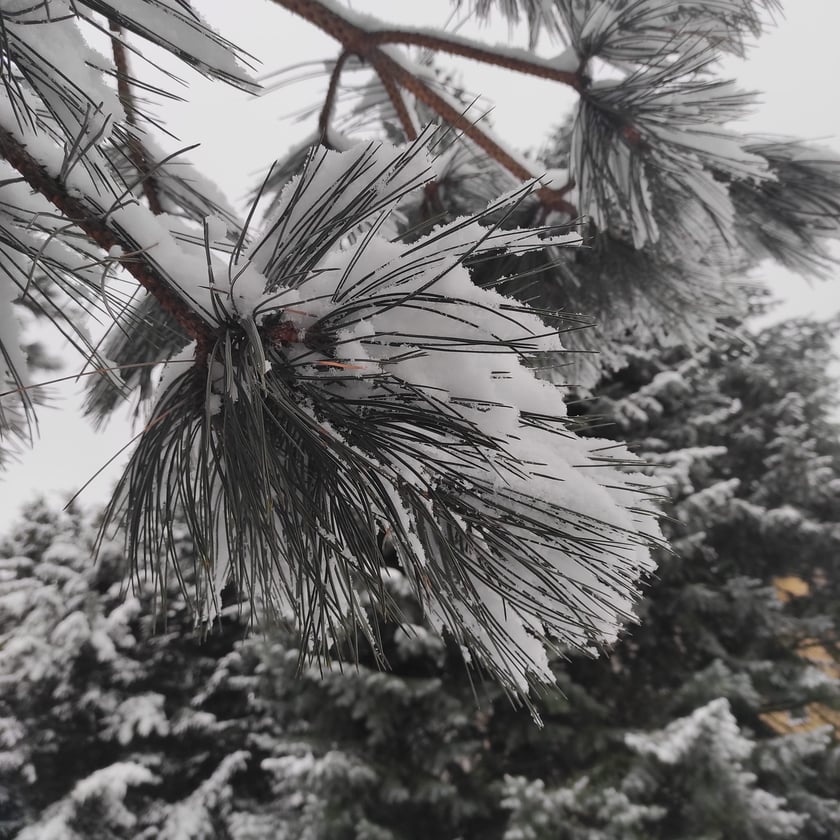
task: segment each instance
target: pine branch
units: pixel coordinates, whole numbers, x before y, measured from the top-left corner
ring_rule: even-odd
[[[530,5],[522,0],[474,0],[469,7],[480,16],[497,9],[512,19],[523,12],[533,26],[545,26],[569,45],[556,60],[539,59],[507,46],[490,47],[465,37],[412,28],[397,28],[345,9],[331,0],[275,0],[321,28],[372,66],[387,97],[406,136],[414,136],[416,118],[407,97],[413,97],[418,116],[442,119],[518,180],[533,177],[532,164],[512,153],[481,123],[473,124],[462,103],[438,91],[432,78],[389,46],[419,46],[436,53],[454,54],[567,84],[581,96],[561,189],[542,188],[535,194],[542,206],[524,224],[543,223],[556,211],[563,219],[591,213],[593,234],[607,237],[591,260],[581,255],[561,260],[557,271],[534,271],[515,293],[522,299],[552,298],[552,305],[585,313],[600,322],[600,328],[569,335],[570,348],[581,351],[574,380],[589,385],[602,369],[623,365],[627,341],[694,342],[708,338],[719,318],[732,310],[737,284],[727,279],[744,263],[743,246],[751,258],[763,252],[793,264],[824,268],[829,237],[835,238],[838,214],[831,199],[834,174],[831,162],[787,165],[764,154],[759,146],[723,127],[750,106],[753,97],[712,76],[712,64],[721,52],[743,53],[746,36],[761,33],[768,13],[779,9],[776,0],[722,0],[713,4],[692,0],[674,4],[650,0],[564,0]],[[415,209],[409,227],[446,219],[448,190],[438,183],[427,186],[425,203]],[[621,70],[621,79],[595,82],[589,75],[593,58],[608,62]],[[773,177],[783,171],[791,174],[792,206],[783,208],[785,190]],[[294,172],[291,158],[271,183],[274,188]],[[638,319],[640,307],[648,307],[653,317]],[[829,177],[817,186],[818,167]],[[760,225],[750,221],[758,214],[768,218]],[[695,317],[685,318],[686,306]]]
[[[795,271],[827,278],[833,271],[837,260],[831,244],[840,234],[840,157],[834,152],[796,140],[784,138],[751,138],[746,146],[748,151],[766,160],[773,178],[760,181],[736,180],[731,183],[730,190],[744,246],[751,258],[756,261],[769,257]]]
[[[681,338],[686,300],[707,302],[719,292],[713,273],[727,263],[716,250],[734,226],[729,184],[764,177],[768,161],[785,155],[753,153],[720,126],[741,111],[746,98],[706,74],[719,15],[686,0],[698,37],[686,37],[687,18],[677,17],[635,52],[626,46],[663,7],[652,1],[556,4],[570,24],[570,50],[554,62],[452,36],[382,27],[327,0],[274,0],[328,32],[342,44],[317,121],[323,145],[345,145],[332,124],[342,75],[353,55],[368,63],[380,81],[376,93],[414,143],[403,149],[355,145],[341,154],[314,150],[280,197],[260,239],[225,243],[227,226],[203,217],[213,201],[198,193],[183,211],[205,228],[174,224],[174,233],[132,196],[141,184],[154,214],[183,199],[153,148],[142,142],[120,25],[174,50],[197,31],[224,54],[227,49],[177,0],[137,1],[130,16],[105,3],[81,3],[111,12],[119,99],[82,60],[57,76],[44,49],[53,30],[29,18],[3,41],[4,58],[22,70],[4,77],[11,109],[0,137],[0,153],[60,214],[44,228],[46,243],[19,251],[47,264],[76,228],[104,251],[102,290],[111,264],[123,265],[149,294],[136,306],[102,304],[116,323],[149,324],[158,305],[169,320],[167,335],[139,330],[127,336],[120,353],[154,362],[182,350],[164,374],[156,405],[105,518],[125,521],[129,556],[137,569],[151,563],[160,579],[179,566],[173,524],[180,509],[197,547],[200,584],[193,603],[199,616],[214,612],[221,589],[232,580],[265,617],[294,617],[321,654],[358,625],[377,644],[364,612],[371,601],[385,614],[398,610],[383,590],[379,533],[389,528],[399,561],[432,620],[474,647],[478,657],[514,694],[551,675],[544,649],[592,649],[614,637],[620,621],[629,617],[639,577],[652,566],[648,548],[658,542],[646,479],[627,473],[629,454],[606,461],[599,442],[574,435],[559,393],[533,375],[545,362],[564,358],[556,321],[497,293],[506,287],[533,301],[537,275],[563,304],[574,296],[600,306],[608,325],[625,331],[654,285],[644,272],[659,278],[657,321],[637,328]],[[423,236],[400,228],[409,197],[458,160],[430,161],[416,115],[434,114],[486,153],[489,170],[531,181],[532,164],[520,159],[394,46],[419,46],[567,84],[582,98],[566,185],[531,192],[527,187]],[[547,211],[577,216],[575,203],[592,212],[609,237],[600,249],[571,257]],[[589,59],[599,55],[630,68],[619,82],[594,85],[586,74]],[[184,60],[236,84],[235,62],[225,55],[210,64],[199,49]],[[422,200],[425,216],[447,210],[444,178]],[[150,28],[158,13],[175,16],[180,34],[172,43]],[[542,272],[529,256],[548,245],[555,264]],[[806,192],[817,171],[795,169],[790,178]],[[823,207],[821,192],[813,203],[799,202],[794,222]],[[473,282],[489,263],[497,270],[482,289]],[[530,213],[527,231],[513,226],[523,207]],[[748,0],[720,0],[719,11]],[[490,176],[474,189],[479,202]]]
[[[198,210],[200,218],[216,208],[229,220],[230,214],[206,190],[201,178],[191,184],[170,175],[166,168],[174,155],[153,165],[145,145],[138,146],[137,119],[123,43],[114,43],[118,99],[96,69],[101,62],[85,43],[75,18],[87,14],[82,7],[73,7],[73,14],[57,19],[37,7],[3,12],[0,36],[4,62],[11,69],[2,76],[10,106],[0,144],[4,156],[22,174],[32,188],[60,210],[67,223],[51,231],[41,249],[15,243],[15,248],[33,257],[36,265],[49,265],[41,251],[57,251],[56,238],[72,252],[80,230],[103,250],[119,249],[121,255],[100,261],[107,266],[120,262],[197,343],[200,355],[213,329],[212,318],[200,316],[187,281],[178,285],[166,272],[173,267],[160,266],[132,238],[155,230],[132,210],[130,192],[142,183],[155,214],[163,211],[162,196],[173,197],[189,212]],[[235,47],[208,29],[197,15],[165,0],[140,1],[127,10],[92,2],[115,25],[123,25],[174,51],[206,73],[245,87],[251,86],[237,67]],[[89,285],[102,288],[102,303],[110,317],[124,306],[122,301],[112,310],[103,277]],[[158,229],[168,241],[162,249],[177,260],[177,248],[168,230]],[[55,272],[85,274],[83,266],[67,267],[59,259]],[[173,33],[189,38],[189,49],[166,39]],[[68,322],[82,344],[88,343],[82,325]],[[131,172],[122,184],[119,177],[128,163]],[[104,207],[100,197],[111,195],[111,208]],[[56,62],[65,54],[78,60]],[[90,358],[98,356],[98,348],[91,348]],[[144,238],[147,248],[158,246]]]
[[[482,44],[459,36],[443,35],[423,30],[379,28],[372,23],[373,18],[354,15],[349,10],[315,0],[273,0],[278,4],[303,17],[343,44],[346,49],[369,60],[379,46],[394,43],[422,47],[468,58],[483,63],[563,83],[577,90],[582,84],[578,74],[558,67],[556,62],[544,61],[523,50],[511,50],[500,46],[489,48]]]
[[[565,187],[543,187],[537,194],[547,213],[555,210],[574,218],[580,212],[569,196],[577,187],[584,207],[603,227],[607,212],[633,217],[636,246],[659,237],[644,198],[647,167],[662,166],[679,178],[682,171],[696,194],[705,195],[708,212],[721,231],[731,227],[726,196],[699,171],[699,162],[713,137],[720,147],[721,162],[727,164],[730,158],[746,173],[748,158],[725,133],[714,128],[704,137],[685,131],[683,118],[693,109],[701,109],[706,120],[713,112],[720,121],[738,97],[712,94],[714,84],[684,81],[714,59],[716,50],[738,50],[742,32],[760,30],[762,23],[752,0],[726,0],[711,9],[693,1],[676,7],[646,0],[625,4],[558,1],[550,7],[524,7],[532,26],[563,32],[571,47],[553,61],[537,58],[527,52],[497,45],[490,47],[467,38],[412,28],[393,28],[324,0],[273,0],[338,39],[344,49],[367,61],[378,75],[408,139],[416,136],[416,128],[400,94],[401,88],[466,137],[518,179],[531,180],[536,174],[527,162],[513,154],[485,128],[468,119],[461,106],[438,93],[388,45],[418,46],[566,84],[582,95],[580,125],[584,139],[578,141],[571,177]],[[588,70],[589,60],[597,57],[629,70],[628,78],[614,90],[592,90]],[[665,131],[651,115],[663,102],[679,102],[682,96],[688,105],[669,122]],[[486,15],[495,4],[490,0],[473,4],[477,14]],[[506,15],[516,18],[520,11],[518,3],[501,4]],[[654,161],[652,153],[664,150],[663,161]],[[745,177],[759,177],[755,164]],[[766,7],[775,9],[777,0],[767,0]],[[710,91],[700,103],[704,86]]]
[[[76,15],[84,15],[95,25],[86,9],[101,14],[105,19],[168,51],[200,72],[252,93],[258,92],[259,88],[250,78],[243,66],[247,67],[254,58],[212,30],[186,0],[137,0],[131,3],[102,0],[75,0],[73,10]]]
[[[329,81],[327,91],[319,117],[318,124],[322,143],[325,147],[330,148],[329,140],[330,132],[330,122],[334,108],[342,71],[346,62],[351,56],[347,51],[343,51],[336,60]]]
[[[518,24],[524,19],[529,29],[529,47],[534,48],[541,34],[546,31],[552,38],[564,37],[563,20],[560,13],[562,3],[554,0],[505,0],[454,0],[455,8],[459,10],[465,6],[469,6],[469,13],[486,20],[492,13],[497,12],[507,19],[510,24]]]
[[[495,45],[489,48],[482,44],[463,37],[450,35],[440,35],[425,31],[414,31],[407,29],[390,29],[378,30],[367,30],[366,42],[372,45],[398,44],[406,46],[419,46],[433,51],[464,57],[478,62],[564,84],[577,91],[583,87],[584,80],[580,72],[563,69],[564,57],[551,61],[543,60],[526,51]]]
[[[416,139],[419,133],[419,127],[415,125],[413,120],[407,108],[398,84],[388,72],[388,67],[380,60],[379,56],[374,56],[373,61],[373,66],[393,106],[407,139],[411,141]]]
[[[108,252],[118,246],[128,255],[133,251],[131,244],[122,239],[101,214],[93,210],[81,199],[70,193],[62,182],[48,173],[45,168],[29,155],[25,148],[10,132],[0,127],[0,153],[25,179],[32,188],[43,196],[104,251]],[[156,299],[164,311],[172,315],[188,335],[201,345],[207,342],[212,332],[212,326],[195,312],[188,304],[171,286],[168,280],[159,273],[147,261],[133,257],[125,256],[117,258],[127,271]]]
[[[301,173],[288,186],[261,240],[232,254],[228,281],[218,278],[218,327],[203,366],[191,361],[189,349],[164,376],[156,406],[114,496],[105,521],[125,521],[128,555],[136,569],[151,567],[162,582],[179,561],[170,528],[181,510],[204,570],[192,601],[199,615],[213,615],[221,589],[232,580],[249,599],[256,618],[292,617],[311,644],[306,656],[325,655],[359,626],[375,649],[377,634],[364,615],[365,601],[386,617],[401,614],[383,587],[379,531],[388,527],[401,565],[435,624],[450,629],[513,694],[524,697],[529,683],[553,679],[542,647],[563,643],[584,648],[612,635],[615,622],[628,616],[634,581],[650,562],[647,547],[657,540],[642,476],[624,474],[626,457],[607,463],[589,439],[577,438],[565,424],[560,393],[535,378],[529,364],[561,350],[555,329],[509,299],[474,286],[465,266],[489,254],[529,252],[546,244],[571,245],[580,239],[549,229],[501,230],[505,216],[527,195],[527,187],[488,208],[483,215],[451,223],[412,243],[384,240],[379,232],[387,216],[410,191],[418,189],[436,174],[422,137],[405,149],[358,145],[343,153],[313,150]]]

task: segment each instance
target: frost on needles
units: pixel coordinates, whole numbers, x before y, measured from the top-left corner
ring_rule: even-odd
[[[179,573],[170,524],[182,512],[202,560],[195,609],[207,619],[219,609],[221,589],[231,581],[251,603],[256,623],[289,618],[301,629],[314,656],[362,631],[376,646],[376,616],[401,617],[383,582],[381,542],[384,534],[431,621],[467,646],[479,662],[514,692],[525,696],[530,682],[552,682],[547,648],[591,649],[613,640],[631,612],[640,577],[653,567],[648,547],[659,538],[649,479],[632,470],[636,459],[621,447],[572,432],[560,390],[534,374],[541,360],[563,351],[558,332],[517,301],[474,285],[467,266],[488,254],[516,254],[547,245],[575,247],[580,237],[547,229],[503,230],[499,225],[530,187],[498,200],[479,216],[458,219],[409,244],[383,237],[402,198],[436,176],[424,137],[409,146],[357,145],[344,152],[314,150],[300,175],[288,184],[262,236],[248,247],[243,237],[230,255],[207,248],[208,273],[179,292],[211,320],[213,341],[188,347],[165,371],[151,417],[116,492],[108,519],[125,521],[128,548],[137,567],[157,563],[157,574]],[[159,545],[173,546],[164,561],[156,553]],[[217,225],[209,223],[208,244]]]

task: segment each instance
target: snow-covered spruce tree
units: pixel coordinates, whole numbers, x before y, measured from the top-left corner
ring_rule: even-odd
[[[169,591],[163,629],[153,621],[156,584],[148,580],[124,600],[125,555],[116,544],[108,544],[97,567],[90,561],[97,530],[76,513],[62,514],[34,504],[0,547],[0,789],[0,838],[27,840],[108,838],[269,840],[314,838],[421,838],[438,831],[443,836],[481,836],[500,816],[497,787],[473,771],[486,751],[484,713],[477,709],[458,646],[423,627],[410,584],[394,569],[384,583],[416,622],[406,627],[383,623],[381,645],[393,670],[382,673],[373,649],[363,652],[360,667],[307,668],[298,673],[304,651],[293,636],[247,634],[247,618],[231,608],[206,642],[192,632],[193,614],[176,581]],[[175,525],[185,563],[194,557],[185,527]],[[490,683],[489,696],[503,692]]]
[[[383,621],[380,643],[391,669],[382,673],[373,650],[361,651],[361,665],[298,670],[303,649],[293,635],[246,635],[247,617],[230,608],[204,645],[191,633],[192,613],[175,580],[168,594],[165,634],[152,621],[153,581],[122,601],[124,553],[111,543],[98,569],[89,561],[96,530],[79,519],[34,507],[0,548],[0,718],[2,722],[0,837],[107,837],[226,837],[232,840],[456,837],[636,840],[781,837],[830,840],[840,831],[840,753],[835,736],[823,728],[779,737],[769,725],[768,711],[800,717],[817,703],[837,705],[836,688],[800,652],[836,639],[836,502],[840,453],[831,420],[830,325],[793,322],[765,331],[751,347],[736,341],[701,354],[642,352],[605,387],[588,415],[593,423],[613,422],[614,433],[639,440],[672,491],[671,536],[681,554],[660,556],[660,574],[640,606],[645,623],[617,646],[611,660],[558,659],[551,663],[565,696],[550,694],[533,699],[545,726],[537,730],[492,683],[471,685],[456,645],[427,630],[405,575],[391,568],[384,583],[413,621],[407,628]],[[792,574],[811,584],[811,597],[780,603],[772,580]],[[187,565],[194,557],[185,527],[174,526]]]
[[[465,689],[462,671],[423,635],[414,646],[387,647],[396,672],[385,676],[368,670],[331,675],[327,683],[308,680],[301,693],[287,694],[279,678],[271,706],[299,732],[298,745],[278,744],[282,771],[274,783],[286,809],[297,800],[297,826],[341,838],[343,816],[385,828],[401,840],[428,836],[552,840],[679,840],[782,837],[830,840],[840,831],[840,754],[836,733],[824,726],[779,737],[767,713],[781,710],[796,718],[813,709],[840,707],[836,683],[805,655],[819,645],[836,652],[837,488],[840,466],[831,344],[836,324],[791,321],[746,340],[731,337],[711,350],[636,351],[634,361],[600,386],[596,400],[577,405],[596,432],[634,440],[672,498],[666,527],[676,551],[658,556],[659,571],[639,609],[643,624],[614,648],[609,660],[574,656],[552,662],[563,697],[549,695],[534,701],[545,726],[537,731],[497,693],[480,686],[480,709]],[[773,582],[792,574],[811,584],[811,597],[781,603]],[[268,684],[284,671],[279,650],[265,672]],[[356,783],[330,786],[327,766]],[[306,808],[294,792],[311,794]]]
[[[95,566],[91,558],[97,530],[74,510],[64,515],[36,502],[25,511],[23,522],[4,540],[0,552],[0,645],[2,649],[0,717],[0,838],[74,838],[207,837],[229,805],[229,779],[235,772],[246,785],[249,779],[248,755],[244,749],[255,720],[247,720],[245,690],[231,681],[214,692],[207,687],[218,665],[246,630],[236,617],[222,617],[216,632],[204,644],[192,631],[193,617],[178,588],[172,589],[165,614],[155,615],[154,603],[161,593],[148,581],[125,598],[126,558],[117,545],[107,545]],[[191,543],[183,541],[183,559],[191,558]],[[212,698],[203,703],[195,701],[199,692]],[[187,532],[180,526],[176,538]]]
[[[154,120],[136,93],[156,94],[130,67],[129,52],[151,41],[208,76],[252,91],[241,53],[177,1],[9,3],[0,4],[4,64],[0,142],[4,162],[2,355],[9,391],[3,401],[3,437],[24,433],[34,410],[12,310],[16,300],[40,309],[74,340],[87,369],[101,374],[89,398],[92,413],[104,417],[119,397],[151,391],[151,368],[166,362],[142,432],[104,524],[123,524],[131,570],[151,567],[164,593],[168,575],[185,578],[171,524],[179,512],[197,548],[191,603],[200,620],[219,610],[221,589],[232,583],[257,622],[288,617],[305,630],[309,653],[329,653],[363,635],[376,648],[378,631],[367,615],[401,614],[382,582],[381,546],[386,541],[433,625],[449,631],[511,691],[523,695],[530,681],[552,680],[545,648],[592,649],[615,638],[659,535],[648,504],[650,488],[625,451],[574,433],[558,391],[534,374],[564,360],[557,307],[603,320],[603,358],[615,365],[622,357],[621,342],[708,337],[727,304],[720,278],[762,256],[819,263],[837,227],[837,163],[800,146],[741,137],[726,127],[752,100],[712,74],[717,56],[742,49],[775,2],[551,2],[460,3],[475,15],[527,16],[534,47],[541,33],[566,45],[559,57],[488,45],[445,33],[392,27],[327,0],[276,0],[341,42],[318,119],[317,148],[293,156],[265,184],[271,209],[255,234],[200,175],[154,146]],[[567,85],[580,95],[564,173],[528,163],[474,121],[439,83],[433,67],[412,62],[403,49],[465,56]],[[400,147],[347,137],[371,109],[408,143]],[[110,340],[93,342],[68,314],[70,302],[115,321]],[[362,63],[375,73],[360,102],[339,104],[343,74]],[[599,246],[583,258],[570,223],[584,217]],[[535,294],[529,252],[540,250],[551,267]],[[84,30],[110,37],[111,58],[87,46]],[[443,121],[449,130],[422,128],[427,119]],[[633,270],[618,277],[622,253]]]
[[[840,747],[827,710],[840,708],[836,679],[838,603],[837,577],[840,434],[836,421],[837,385],[829,370],[836,357],[831,346],[837,323],[793,320],[768,329],[749,342],[734,340],[694,355],[638,353],[632,363],[602,386],[600,397],[586,406],[592,418],[611,419],[618,436],[638,440],[640,455],[666,479],[673,502],[665,528],[674,550],[660,558],[657,576],[640,607],[641,625],[615,648],[609,662],[591,663],[575,657],[560,667],[558,681],[570,700],[543,713],[548,739],[537,741],[521,728],[522,740],[511,753],[506,792],[511,814],[509,837],[582,839],[593,836],[677,840],[684,838],[790,837],[829,840],[840,832]],[[809,585],[809,596],[781,601],[776,583],[791,576]],[[496,731],[510,742],[510,728],[503,723]],[[529,769],[536,749],[541,772]]]

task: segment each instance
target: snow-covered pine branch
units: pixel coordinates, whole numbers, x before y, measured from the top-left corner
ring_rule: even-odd
[[[17,349],[21,343],[9,305],[19,299],[51,320],[94,369],[109,370],[110,362],[90,339],[71,302],[108,319],[118,319],[138,291],[109,279],[121,265],[148,289],[157,289],[156,302],[181,316],[182,328],[201,323],[180,298],[193,281],[178,282],[168,271],[194,276],[205,267],[199,255],[192,267],[172,236],[186,231],[177,219],[157,221],[133,196],[146,174],[126,165],[126,149],[140,129],[129,125],[120,99],[108,82],[107,75],[116,73],[108,59],[89,46],[83,34],[82,25],[104,26],[94,12],[103,12],[129,29],[178,52],[181,58],[205,73],[244,87],[254,87],[237,62],[237,50],[203,25],[199,17],[177,2],[122,2],[114,5],[55,2],[34,5],[13,0],[0,4],[3,25],[0,37],[4,68],[0,98],[0,144],[5,160],[0,225],[4,269],[0,277],[4,307],[0,351],[4,363],[0,381],[6,393],[0,413],[0,435],[21,431],[20,417],[33,421],[26,362]],[[172,160],[157,159],[155,173],[166,208],[193,220],[209,210],[234,222],[230,210],[216,188]],[[143,137],[153,155],[157,152],[152,140]],[[146,248],[157,249],[153,258],[143,254]],[[177,45],[166,38],[177,36]]]
[[[324,101],[314,106],[316,150],[296,148],[266,188],[275,195],[268,220],[256,238],[214,187],[175,155],[164,159],[154,140],[154,124],[131,93],[156,94],[129,67],[139,44],[150,41],[212,78],[253,92],[244,55],[179,0],[0,1],[3,88],[0,92],[0,148],[7,174],[0,184],[0,243],[5,266],[0,281],[3,436],[21,436],[33,414],[24,355],[9,310],[21,300],[47,314],[74,342],[86,365],[108,377],[93,387],[87,408],[99,419],[132,392],[151,395],[154,368],[167,364],[145,427],[109,511],[109,523],[124,523],[134,568],[152,564],[160,577],[178,571],[172,522],[180,509],[201,557],[196,613],[209,618],[228,582],[252,602],[259,620],[291,616],[301,625],[313,653],[328,652],[357,624],[377,643],[367,610],[396,611],[381,583],[381,540],[388,539],[433,622],[453,632],[512,692],[525,693],[529,681],[551,680],[545,646],[592,648],[616,635],[658,537],[647,483],[622,449],[606,459],[597,440],[577,437],[565,417],[561,393],[533,374],[578,350],[602,350],[601,361],[571,372],[574,382],[592,383],[603,366],[620,366],[627,343],[707,340],[733,305],[731,274],[766,253],[792,264],[837,232],[837,161],[740,136],[727,127],[750,100],[712,72],[718,55],[740,52],[776,7],[775,0],[541,0],[477,0],[456,4],[477,14],[528,19],[534,46],[541,31],[560,45],[555,58],[424,28],[398,29],[332,0],[276,0],[340,42]],[[434,61],[451,53],[564,85],[579,97],[574,126],[553,159],[539,162],[512,148],[451,89]],[[376,76],[349,105],[342,97],[342,75],[360,64],[362,58]],[[354,141],[352,136],[373,113],[405,146]],[[71,303],[116,325],[102,346],[89,338]],[[91,49],[82,31],[88,26],[113,39],[113,58]],[[585,216],[591,248],[572,247],[571,222]],[[570,330],[571,314],[595,316],[602,332]],[[435,53],[432,62],[411,58],[414,45]],[[438,121],[432,146],[423,124]],[[775,206],[776,235],[765,221]]]
[[[433,623],[452,632],[512,692],[525,696],[531,681],[552,681],[545,646],[592,649],[614,638],[631,611],[639,578],[652,567],[648,549],[658,536],[647,479],[623,471],[631,456],[604,458],[596,440],[578,438],[565,423],[562,394],[531,371],[541,358],[562,352],[557,329],[514,301],[474,285],[465,264],[498,255],[579,244],[579,236],[545,227],[503,230],[500,224],[533,190],[529,184],[410,243],[383,237],[402,199],[437,176],[426,135],[400,149],[375,143],[308,155],[303,172],[288,185],[262,235],[252,243],[212,187],[163,159],[139,123],[125,83],[130,80],[122,39],[117,45],[119,96],[105,82],[106,59],[86,46],[78,21],[88,15],[67,4],[63,16],[13,4],[4,8],[6,58],[16,68],[0,104],[0,150],[44,208],[9,220],[9,230],[26,229],[43,214],[48,221],[17,249],[36,266],[54,257],[59,278],[132,332],[108,340],[114,362],[82,344],[88,365],[127,370],[125,388],[150,386],[141,364],[168,361],[151,413],[107,514],[106,524],[122,524],[136,573],[165,556],[154,572],[182,577],[171,522],[182,515],[196,544],[202,570],[193,602],[198,618],[211,618],[228,583],[253,604],[256,621],[294,618],[314,655],[352,638],[358,625],[376,645],[376,610],[387,616],[397,611],[382,584],[381,536],[384,532]],[[108,15],[116,39],[127,29],[184,54],[204,73],[246,85],[222,41],[174,6],[125,2],[90,9]],[[108,271],[121,268],[146,290],[117,286],[106,282]],[[91,396],[90,409],[101,413],[113,405],[113,388]],[[154,178],[155,207],[145,207],[139,185]],[[76,255],[81,250],[96,267],[91,278]],[[28,295],[28,284],[12,278],[17,295]],[[173,14],[173,27],[163,28],[161,15]],[[413,67],[390,58],[407,75]],[[168,359],[186,339],[193,343]]]
[[[618,63],[659,63],[672,46],[672,34],[689,32],[720,49],[740,55],[745,52],[745,38],[758,36],[767,24],[761,12],[777,12],[781,9],[778,0],[636,0],[627,3],[621,0],[456,0],[456,6],[467,9],[481,18],[487,19],[494,13],[501,14],[512,23],[527,22],[533,47],[542,33],[572,46],[583,59],[594,56]]]
[[[468,216],[409,244],[381,238],[379,230],[404,196],[436,175],[422,139],[403,149],[374,144],[311,153],[302,173],[286,187],[263,236],[216,268],[210,286],[217,326],[213,342],[199,359],[192,348],[165,374],[150,420],[117,491],[108,518],[126,522],[129,555],[138,569],[156,562],[159,576],[179,565],[169,533],[172,520],[183,511],[205,569],[195,610],[211,619],[229,582],[251,600],[258,623],[280,616],[307,630],[311,654],[324,653],[352,638],[358,623],[375,647],[377,635],[363,607],[371,600],[385,617],[399,612],[383,585],[379,541],[384,531],[431,620],[470,647],[480,663],[523,697],[530,681],[552,681],[544,645],[591,649],[614,638],[621,621],[630,617],[638,577],[652,568],[648,549],[658,536],[647,479],[621,468],[634,460],[627,452],[599,453],[600,440],[578,437],[566,426],[561,392],[536,378],[527,363],[563,350],[556,331],[516,302],[474,285],[463,262],[486,254],[578,245],[579,236],[544,230],[501,230]],[[526,196],[527,186],[487,209],[495,216]],[[173,550],[162,561],[155,551],[169,542]]]
[[[381,119],[384,132],[413,131],[393,106],[397,88],[406,112],[427,113],[449,127],[468,153],[461,156],[462,169],[472,175],[477,202],[467,208],[436,188],[435,200],[416,203],[408,228],[441,221],[455,206],[458,213],[480,211],[487,188],[503,191],[507,177],[542,176],[549,188],[535,194],[530,211],[518,214],[517,224],[590,219],[588,238],[599,258],[581,254],[544,260],[542,271],[535,264],[525,289],[509,283],[507,289],[533,305],[584,314],[598,327],[569,335],[569,347],[579,353],[558,377],[586,388],[628,359],[624,348],[652,336],[663,345],[711,340],[720,320],[738,314],[741,291],[737,275],[766,255],[811,272],[825,267],[825,244],[838,217],[836,206],[808,198],[801,186],[821,177],[828,186],[817,194],[832,193],[840,171],[833,156],[815,148],[796,157],[812,159],[805,167],[782,166],[760,153],[760,144],[730,127],[756,100],[718,76],[718,58],[746,53],[748,40],[761,35],[781,8],[776,0],[727,0],[711,3],[694,0],[477,0],[455,4],[462,12],[486,19],[500,15],[512,22],[528,21],[533,51],[540,38],[563,49],[553,57],[538,55],[520,66],[521,50],[505,45],[474,46],[472,39],[420,27],[397,27],[329,0],[278,0],[369,60],[371,80],[362,86],[369,94],[332,110],[330,125],[346,133]],[[471,95],[447,96],[439,107],[426,94],[447,81],[445,72],[430,72],[440,58],[452,53],[528,75],[541,75],[573,89],[579,97],[571,133],[561,139],[560,162],[555,149],[529,162],[508,147],[488,126],[485,103],[477,108]],[[764,208],[783,205],[770,224],[752,196],[775,196]],[[385,46],[401,71],[395,74],[373,60]],[[292,155],[269,187],[276,189],[295,168]],[[484,282],[499,282],[507,268],[484,271]],[[414,62],[405,51],[413,45],[424,49]],[[617,281],[610,272],[618,262],[622,277]],[[492,165],[473,165],[478,157]]]

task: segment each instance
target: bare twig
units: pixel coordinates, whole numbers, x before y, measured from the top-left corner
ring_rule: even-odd
[[[157,180],[152,173],[154,168],[150,163],[148,155],[137,133],[139,130],[133,93],[131,87],[128,59],[124,45],[121,39],[122,33],[121,27],[113,21],[109,21],[109,26],[112,33],[112,51],[115,64],[118,95],[126,116],[126,121],[135,133],[128,132],[128,145],[129,157],[136,168],[143,176],[142,187],[150,209],[157,216],[165,211],[160,200]]]
[[[319,131],[321,139],[321,144],[329,148],[329,125],[334,107],[342,70],[347,60],[352,56],[345,49],[339,56],[336,61],[331,74],[325,99],[319,117]]]
[[[373,65],[392,104],[403,128],[407,140],[412,141],[418,137],[418,129],[410,115],[399,86],[382,64],[379,56],[372,57]]]

